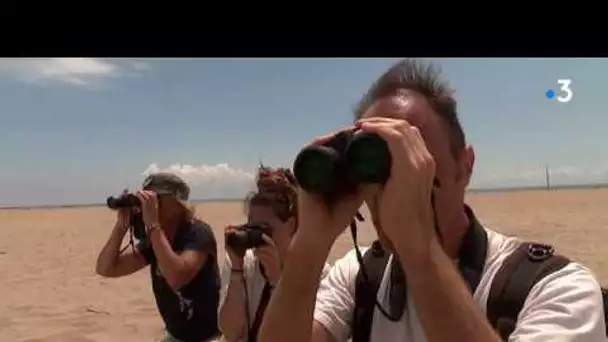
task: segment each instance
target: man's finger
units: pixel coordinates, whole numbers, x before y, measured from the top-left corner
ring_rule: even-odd
[[[269,245],[273,247],[275,245],[273,240],[272,239],[272,238],[265,234],[262,234],[262,240],[268,244]]]
[[[398,164],[401,162],[397,156],[404,153],[405,139],[403,133],[398,130],[396,126],[384,123],[372,122],[365,122],[361,125],[361,129],[366,132],[376,134],[382,138],[387,144],[392,156],[394,156],[393,165]]]
[[[321,145],[331,140],[339,134],[342,134],[355,131],[357,127],[351,126],[329,134],[323,136],[317,137],[310,143],[305,147],[312,146],[316,146]]]
[[[415,164],[418,168],[433,169],[433,177],[434,175],[435,161],[432,154],[429,151],[424,140],[420,131],[417,127],[413,126],[406,127],[408,128],[403,128],[404,131],[404,135],[407,140],[407,142],[410,146],[409,150],[413,152],[413,157],[414,155],[416,159]]]
[[[225,227],[225,231],[235,231],[238,227],[238,225],[237,225],[230,224]]]
[[[257,247],[256,250],[259,253],[257,254],[270,255],[272,254],[272,249],[273,247],[268,245],[264,245],[264,246]]]
[[[397,122],[405,122],[410,123],[408,121],[404,119],[400,119],[385,117],[367,117],[369,118],[364,118],[357,121],[356,125],[359,129],[363,123],[386,123],[391,124]]]
[[[146,201],[146,197],[144,192],[142,190],[138,190],[135,194],[135,195],[142,203],[142,204]]]
[[[266,250],[259,248],[258,248],[254,250],[254,254],[257,259],[258,259],[263,263],[267,263],[272,261],[273,260],[272,253]]]
[[[144,190],[144,193],[147,199],[151,200],[156,199],[156,193],[153,191],[148,190]]]
[[[409,123],[404,123],[400,124],[396,124],[395,127],[402,134],[407,150],[414,159],[413,163],[414,161],[417,165],[421,159],[425,157],[426,146],[422,137],[419,130],[414,126],[409,125]]]
[[[407,163],[417,166],[422,166],[421,163],[427,163],[429,158],[429,154],[425,144],[417,128],[410,125],[405,121],[401,120],[399,123],[394,122],[390,124],[382,123],[377,123],[367,122],[362,125],[362,129],[368,132],[377,134],[385,140],[393,157],[392,167],[394,172],[402,172],[410,168],[406,167]]]

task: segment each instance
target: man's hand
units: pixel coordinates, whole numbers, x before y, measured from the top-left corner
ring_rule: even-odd
[[[303,234],[309,235],[315,239],[320,239],[319,242],[329,242],[333,243],[335,240],[351,222],[363,202],[363,195],[358,193],[339,198],[336,203],[328,204],[320,195],[307,192],[300,188],[298,191],[299,223],[298,235]],[[332,139],[339,132],[315,139],[309,146],[320,145]],[[342,131],[352,131],[356,128],[352,127]]]
[[[146,190],[141,190],[137,192],[136,196],[140,199],[143,218],[145,225],[150,229],[160,226],[159,221],[159,209],[158,200],[155,192]]]
[[[282,267],[280,258],[277,250],[273,240],[269,237],[263,233],[262,238],[267,244],[254,249],[254,254],[260,262],[264,268],[265,274],[269,283],[272,287],[276,286],[280,277]]]
[[[127,228],[131,225],[131,217],[133,212],[133,208],[118,208],[116,217],[117,215],[116,227],[118,227],[126,232]],[[123,195],[128,193],[128,189],[124,189],[122,193]]]
[[[383,231],[391,241],[400,257],[406,259],[416,258],[427,253],[431,242],[436,238],[433,223],[433,213],[431,203],[431,196],[433,189],[435,173],[435,161],[427,149],[419,130],[403,120],[376,117],[360,120],[357,125],[364,131],[377,134],[386,141],[392,157],[391,173],[387,182],[376,198],[380,225]]]

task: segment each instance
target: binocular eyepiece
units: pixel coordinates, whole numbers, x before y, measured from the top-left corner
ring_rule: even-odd
[[[355,193],[357,185],[364,184],[384,184],[389,179],[392,161],[391,155],[386,142],[379,135],[358,131],[352,132],[341,132],[324,144],[304,148],[296,157],[293,168],[295,176],[299,184],[304,190],[322,195],[328,200],[333,200],[347,194]]]

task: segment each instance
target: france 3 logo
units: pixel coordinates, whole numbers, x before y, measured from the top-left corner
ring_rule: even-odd
[[[572,89],[572,79],[557,79],[558,90],[550,89],[546,91],[545,96],[550,100],[556,100],[562,103],[568,103],[573,99],[574,93]]]

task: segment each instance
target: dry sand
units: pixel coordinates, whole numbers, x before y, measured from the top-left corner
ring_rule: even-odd
[[[162,336],[162,323],[156,311],[147,270],[121,279],[104,279],[94,274],[95,257],[108,235],[114,220],[114,214],[105,208],[66,208],[58,209],[0,210],[0,341],[5,342],[52,342],[119,341],[123,342],[154,341]],[[608,252],[604,245],[608,240],[608,190],[602,189],[590,190],[529,191],[469,194],[468,201],[484,224],[500,232],[555,244],[558,250],[591,267],[602,281],[608,283]],[[214,227],[220,244],[224,244],[220,233],[224,224],[240,222],[244,217],[241,203],[206,203],[197,205],[197,213]],[[349,236],[345,233],[335,245],[331,257],[332,261],[353,246]],[[367,243],[373,240],[375,233],[366,224],[361,230],[361,241]]]

